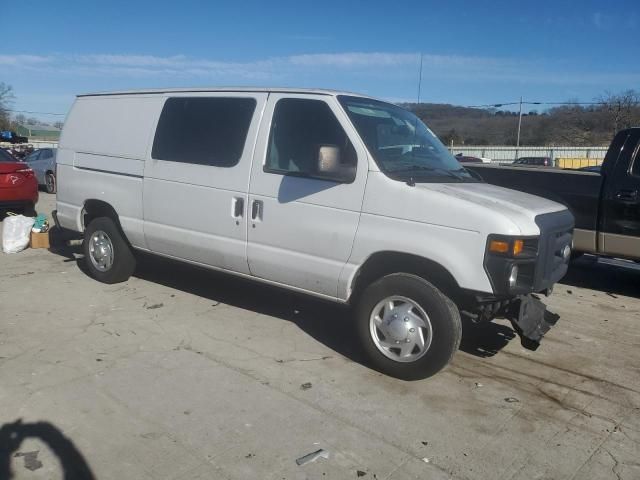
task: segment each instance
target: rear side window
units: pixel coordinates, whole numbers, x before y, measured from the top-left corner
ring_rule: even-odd
[[[220,167],[231,167],[237,164],[241,158],[248,131],[256,105],[256,100],[251,98],[174,97],[166,101],[159,119],[152,150],[152,158],[162,160]]]

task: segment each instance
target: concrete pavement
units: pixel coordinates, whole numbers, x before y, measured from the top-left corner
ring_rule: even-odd
[[[0,478],[7,463],[17,479],[59,478],[63,469],[82,467],[96,479],[226,479],[303,479],[307,478],[422,479],[640,479],[640,271],[630,266],[585,260],[575,263],[565,281],[545,303],[561,318],[535,353],[523,349],[506,321],[480,327],[466,326],[461,349],[448,369],[424,381],[406,382],[386,377],[362,365],[348,322],[349,310],[291,293],[164,260],[144,259],[135,277],[118,285],[103,285],[84,275],[78,246],[55,251],[29,250],[13,255],[0,254],[0,424],[0,444],[14,445],[0,452]],[[298,467],[296,458],[319,449],[328,450],[329,458]],[[54,198],[42,192],[39,211],[51,212]]]

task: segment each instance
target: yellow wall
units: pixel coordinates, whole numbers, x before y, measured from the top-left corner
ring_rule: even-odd
[[[594,166],[602,164],[603,159],[583,158],[555,158],[556,166],[560,168],[576,169],[588,166]]]

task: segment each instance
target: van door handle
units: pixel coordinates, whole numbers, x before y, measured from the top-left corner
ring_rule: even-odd
[[[263,212],[263,201],[259,200],[254,200],[252,204],[252,220],[256,220],[260,221],[262,220]]]
[[[615,198],[618,200],[625,202],[633,202],[637,201],[638,197],[638,193],[637,190],[620,190],[615,194]]]
[[[232,216],[235,218],[241,218],[243,217],[244,209],[244,199],[241,197],[233,197],[232,202],[232,212],[233,210]]]

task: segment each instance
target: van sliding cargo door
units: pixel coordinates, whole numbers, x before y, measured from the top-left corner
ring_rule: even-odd
[[[267,93],[233,92],[183,92],[169,95],[165,100],[155,133],[152,150],[145,167],[144,190],[144,229],[147,245],[153,252],[245,274],[249,273],[246,254],[248,187],[252,156],[259,125],[260,116],[267,98]]]

